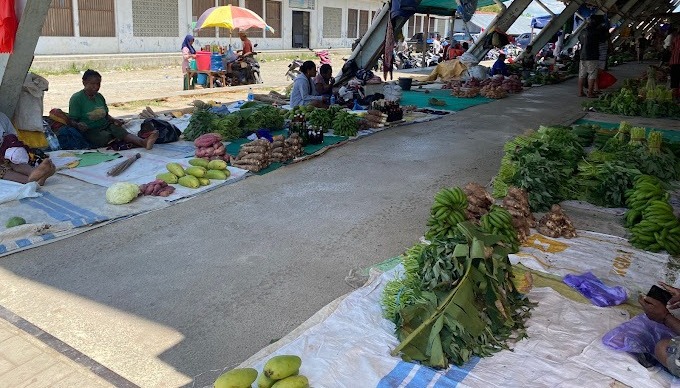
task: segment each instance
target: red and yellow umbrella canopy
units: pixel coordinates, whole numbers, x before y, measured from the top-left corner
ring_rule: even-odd
[[[252,28],[263,28],[273,33],[274,29],[266,24],[264,20],[254,12],[245,8],[229,5],[209,8],[201,15],[196,23],[195,30],[203,28],[214,27],[220,27],[230,29],[237,29],[243,31]]]

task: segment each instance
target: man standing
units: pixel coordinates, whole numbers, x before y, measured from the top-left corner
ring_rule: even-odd
[[[290,97],[290,106],[293,108],[300,105],[311,105],[317,107],[327,107],[326,102],[327,98],[323,96],[318,96],[314,95],[314,89],[313,80],[317,73],[316,64],[312,61],[305,61],[300,68],[300,74],[295,78]]]
[[[594,97],[594,89],[598,74],[599,56],[600,53],[599,48],[600,41],[599,37],[600,27],[591,17],[587,22],[584,32],[580,35],[579,39],[581,46],[578,86],[578,96],[584,96],[583,87],[587,81],[587,96],[591,98]]]
[[[440,51],[441,53],[441,48],[440,35],[438,34],[437,33],[433,40],[432,44],[433,52],[435,55],[439,55]]]

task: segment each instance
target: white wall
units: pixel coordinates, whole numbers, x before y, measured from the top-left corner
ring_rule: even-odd
[[[179,51],[183,37],[187,33],[191,19],[191,6],[187,0],[180,1],[178,9],[178,37],[134,37],[133,30],[132,0],[115,0],[116,37],[80,37],[77,16],[75,11],[74,37],[40,37],[36,49],[36,55],[87,54],[141,53]],[[74,5],[78,4],[74,1]]]
[[[163,53],[179,51],[183,37],[190,32],[192,5],[191,0],[179,0],[178,15],[178,37],[135,37],[133,33],[132,0],[115,0],[116,37],[80,37],[77,12],[74,12],[74,37],[40,37],[35,51],[37,55],[143,53]],[[351,47],[355,38],[347,38],[348,8],[378,12],[382,4],[382,0],[316,0],[315,10],[308,10],[289,8],[289,0],[282,0],[282,38],[250,38],[253,44],[258,43],[258,50],[279,50],[292,48],[292,12],[296,10],[310,12],[310,48],[334,48]],[[323,38],[323,6],[343,8],[341,38]],[[220,38],[196,37],[197,45],[215,44],[226,45],[230,42],[229,36]],[[231,40],[234,49],[241,48],[240,40],[235,35]]]

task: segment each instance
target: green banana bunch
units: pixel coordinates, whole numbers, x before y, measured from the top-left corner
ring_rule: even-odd
[[[340,136],[356,136],[358,131],[359,125],[357,117],[354,115],[345,111],[339,111],[335,116],[332,123],[333,129],[333,134]]]
[[[485,233],[494,234],[500,236],[503,242],[507,244],[511,249],[513,254],[514,253],[518,252],[520,244],[517,236],[517,232],[512,224],[512,215],[505,209],[496,205],[492,205],[490,211],[479,219],[481,228]]]
[[[674,214],[673,208],[668,202],[669,195],[663,187],[662,183],[658,178],[647,175],[640,175],[635,180],[634,186],[627,194],[626,204],[630,207],[625,216],[626,224],[631,233],[630,243],[638,248],[654,252],[665,250],[672,255],[680,255],[680,222]]]
[[[443,189],[436,194],[434,199],[434,203],[431,209],[431,214],[427,224],[429,229],[425,237],[431,240],[436,239],[453,238],[455,234],[454,230],[459,222],[466,221],[465,211],[468,205],[467,196],[461,188],[457,187],[453,188],[447,188]]]

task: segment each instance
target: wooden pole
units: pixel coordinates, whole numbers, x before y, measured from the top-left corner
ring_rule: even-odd
[[[426,60],[427,44],[427,40],[429,36],[429,20],[430,16],[429,11],[426,16],[423,28],[423,39],[422,60],[422,64],[423,68],[426,67]]]

